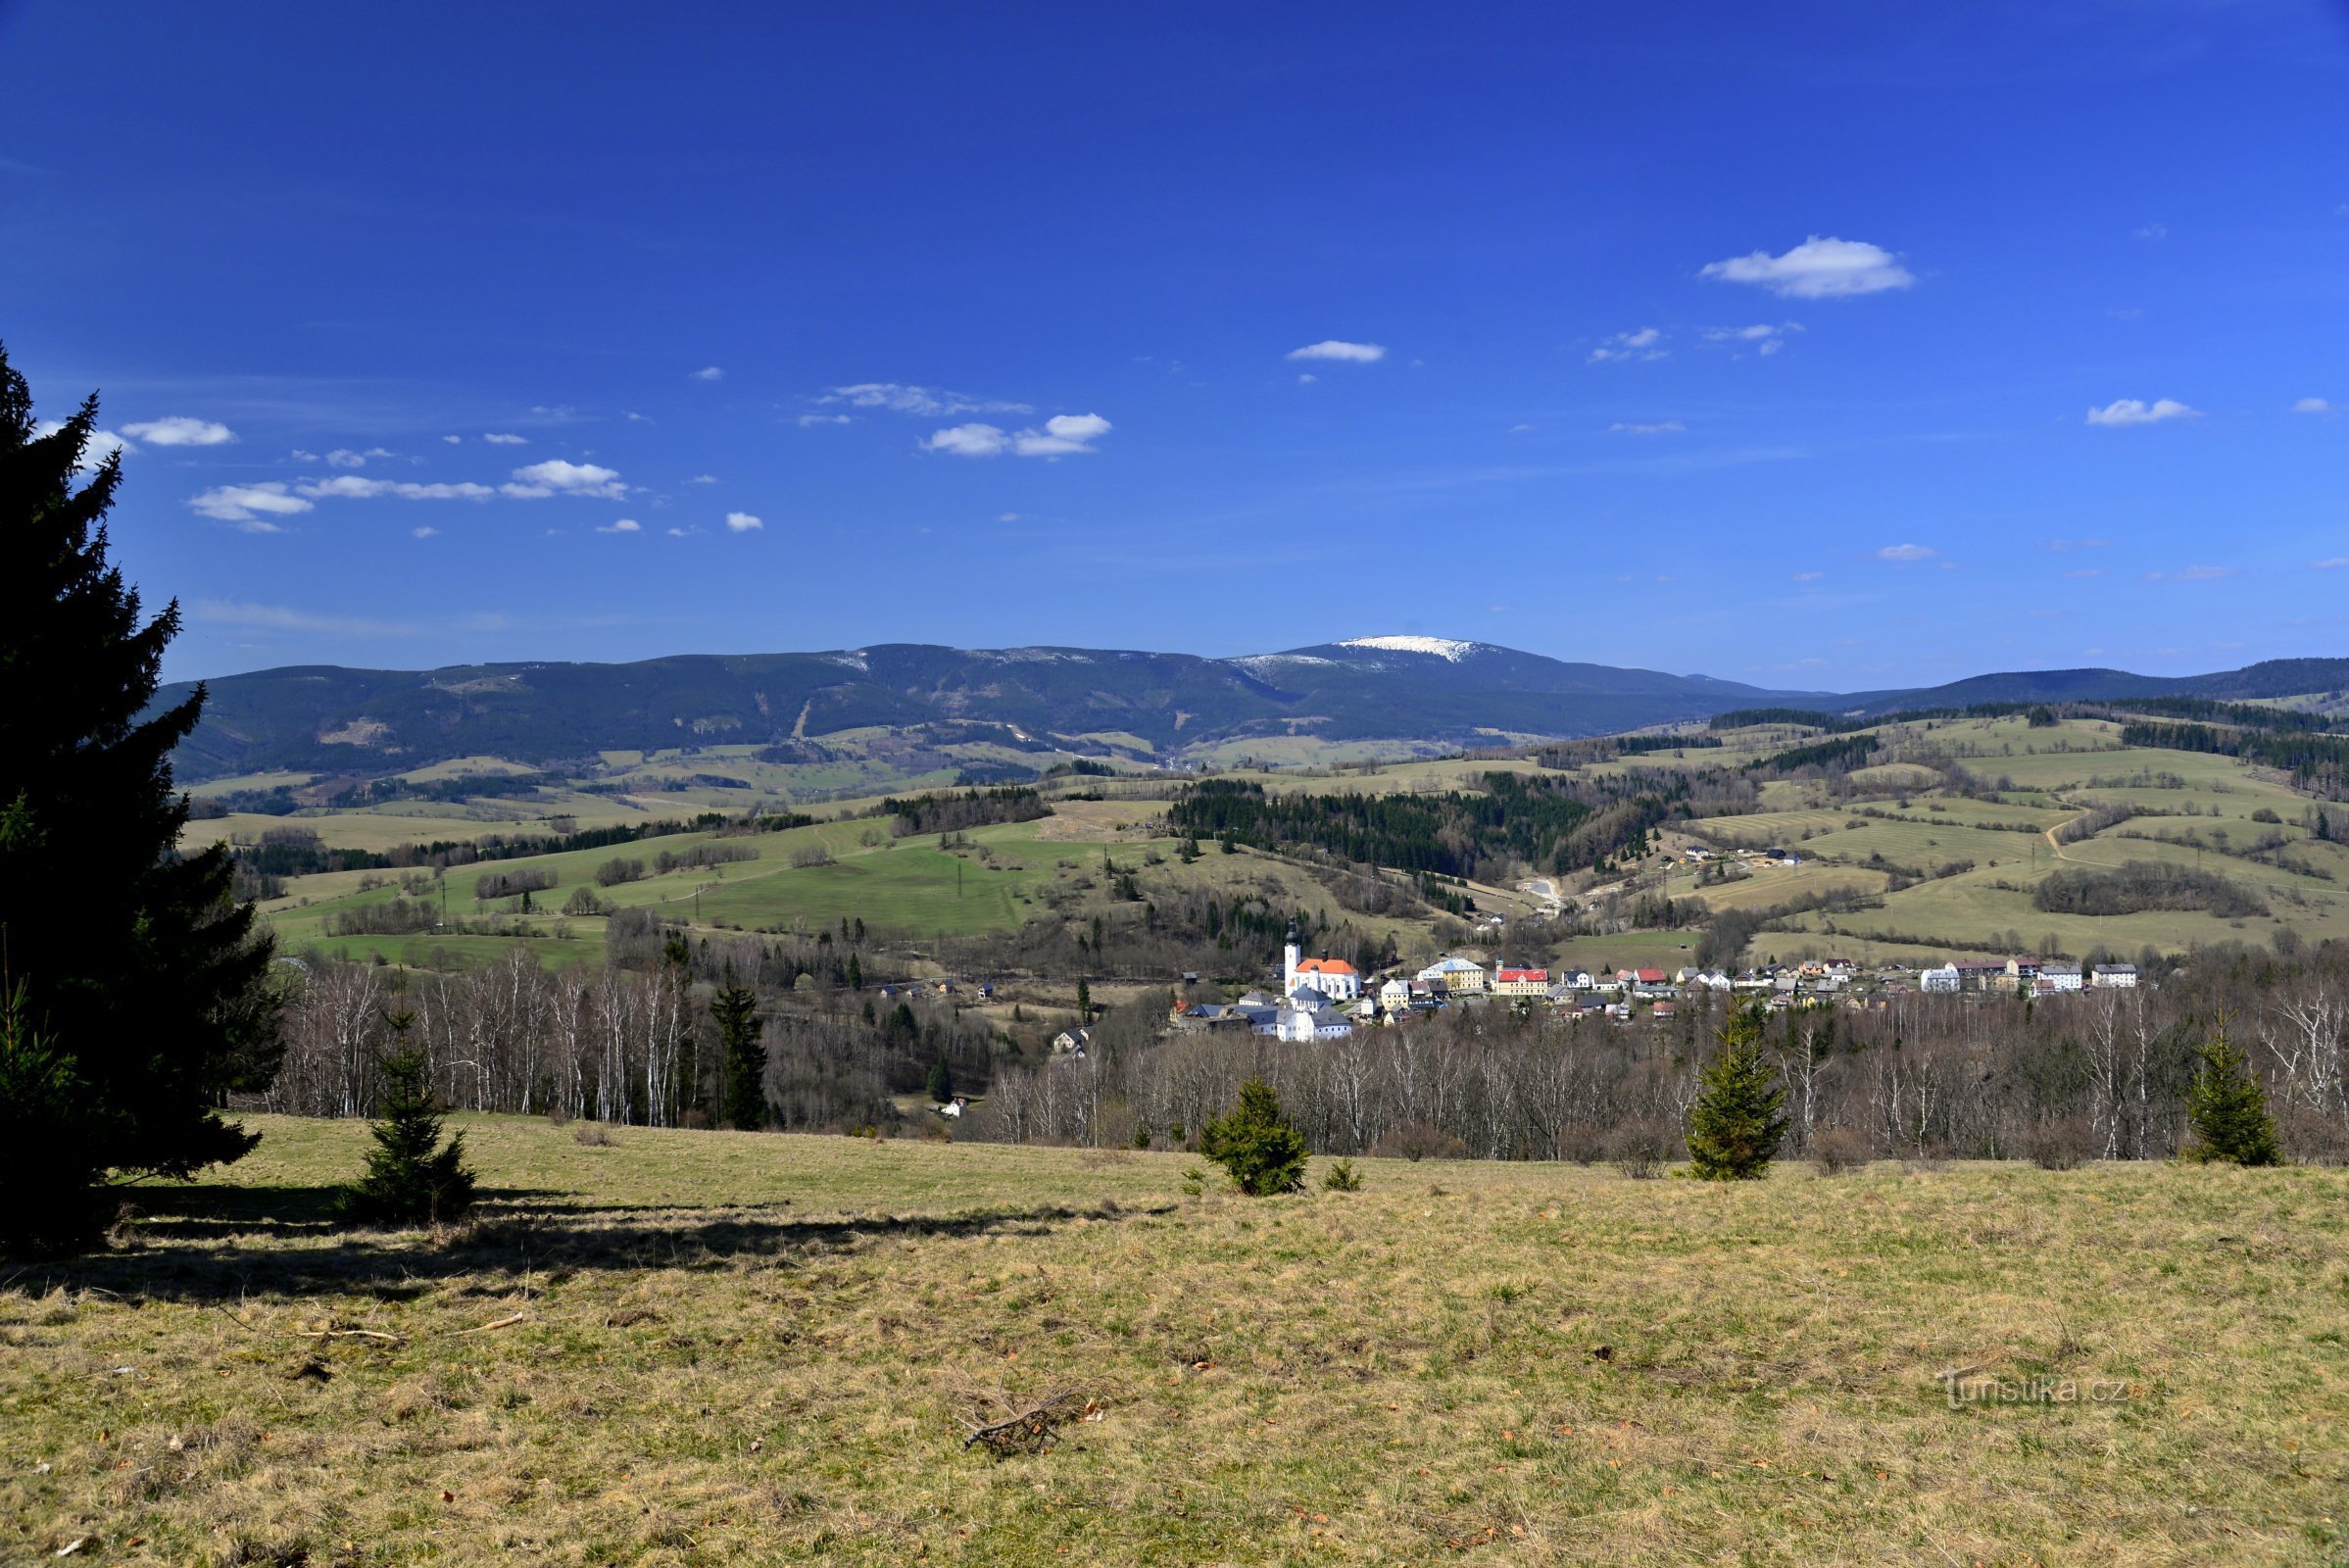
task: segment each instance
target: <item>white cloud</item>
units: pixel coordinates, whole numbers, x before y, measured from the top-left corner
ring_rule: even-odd
[[[1530,423],[1520,422],[1509,427],[1505,433],[1513,434],[1530,432],[1535,427]]]
[[[313,501],[289,494],[287,485],[276,480],[253,484],[220,486],[190,499],[188,505],[202,514],[220,520],[249,524],[262,523],[262,514],[281,516],[303,514],[315,510]],[[251,528],[247,531],[276,531],[273,524]]]
[[[412,536],[420,540],[435,536],[440,530],[429,525],[422,525],[412,529]]]
[[[179,416],[174,416],[152,421],[128,424],[122,428],[126,434],[154,445],[167,447],[193,446],[203,447],[232,443],[238,438],[224,424]]]
[[[763,526],[762,519],[756,515],[741,512],[729,512],[725,518],[726,527],[731,531],[738,533],[760,530]]]
[[[347,449],[337,449],[326,454],[324,461],[331,466],[349,468],[357,468],[365,466],[367,459],[364,455]]]
[[[1053,416],[1041,426],[1008,432],[993,424],[971,423],[940,429],[922,443],[923,450],[972,458],[995,457],[1008,452],[1019,456],[1052,458],[1095,451],[1092,443],[1113,428],[1107,419],[1095,414]]]
[[[1019,520],[1019,514],[1013,512],[1005,512],[999,514],[996,519],[1000,523],[1011,523]]]
[[[1904,543],[1879,549],[1876,554],[1879,559],[1898,563],[1909,563],[1927,560],[1935,557],[1938,553],[1933,548],[1911,543]]]
[[[515,446],[527,444],[527,438],[514,433],[492,432],[483,434],[481,438],[487,444]]]
[[[2308,564],[2315,569],[2328,569],[2349,568],[2349,556],[2337,556],[2335,557],[2313,561]]]
[[[898,383],[863,383],[832,387],[815,400],[818,404],[847,404],[854,407],[882,409],[925,417],[948,416],[963,413],[1025,414],[1033,412],[1030,405],[976,397],[967,394]]]
[[[363,456],[372,459],[389,459],[397,455],[387,449],[378,446],[367,449]]]
[[[671,526],[665,530],[667,535],[674,538],[683,538],[702,533],[702,529],[677,526]]]
[[[1007,449],[1009,439],[1001,427],[985,423],[969,423],[938,430],[923,442],[923,450],[966,457],[991,457],[999,455]]]
[[[1301,385],[1315,384],[1319,377],[1309,372],[1299,372],[1297,377],[1297,382]]]
[[[1851,297],[1910,287],[1917,277],[1900,265],[1894,254],[1875,244],[1813,235],[1782,256],[1773,257],[1762,251],[1706,265],[1700,270],[1700,276],[1760,286],[1784,297],[1802,298]]]
[[[1666,357],[1670,351],[1655,346],[1661,341],[1662,333],[1654,327],[1643,327],[1639,329],[1616,333],[1602,339],[1588,357],[1589,364],[1632,359],[1652,360]]]
[[[1806,571],[1793,574],[1792,580],[1799,582],[1807,582],[1819,580],[1823,577],[1824,573],[1817,571]]]
[[[74,472],[81,475],[93,472],[110,455],[134,453],[138,450],[135,444],[111,431],[93,427],[85,441],[81,458]],[[34,427],[34,438],[45,438],[64,428],[63,421],[38,421]]]
[[[2085,419],[2091,425],[2118,427],[2140,425],[2172,419],[2197,417],[2199,412],[2181,402],[2165,398],[2149,404],[2137,399],[2119,399],[2101,409],[2090,408]]]
[[[691,379],[707,382],[715,382],[724,378],[725,372],[722,368],[713,365],[706,367],[691,373]]]
[[[596,532],[610,534],[634,534],[642,531],[641,525],[637,520],[629,518],[619,518],[610,525],[598,527]]]
[[[1018,455],[1053,457],[1094,451],[1090,443],[1110,432],[1111,422],[1096,414],[1054,416],[1046,420],[1042,431],[1026,430],[1013,437],[1013,449]]]
[[[557,494],[588,498],[616,500],[624,497],[625,489],[616,470],[593,464],[573,464],[563,460],[550,460],[512,470],[513,481],[500,487],[506,495],[531,500]]]
[[[1383,345],[1336,340],[1326,340],[1290,351],[1286,358],[1292,361],[1314,361],[1364,364],[1376,363],[1385,357],[1387,350]]]
[[[1685,432],[1686,426],[1682,421],[1672,419],[1650,423],[1640,423],[1618,421],[1609,426],[1610,433],[1623,433],[1639,435],[1652,435]]]
[[[460,435],[453,434],[445,435],[441,438],[445,443],[452,444],[462,444],[464,438]]]
[[[2321,415],[2331,411],[2331,406],[2326,398],[2319,397],[2306,397],[2298,400],[2292,405],[2292,413],[2308,415]]]
[[[2156,241],[2166,238],[2169,232],[2166,224],[2157,222],[2141,226],[2132,231],[2132,237],[2144,241]]]
[[[689,477],[685,482],[689,484],[707,485],[714,484],[718,482],[715,476],[708,473],[701,473]]]
[[[2209,565],[2193,565],[2169,574],[2170,580],[2193,582],[2218,580],[2238,575],[2237,568]],[[2156,578],[2160,573],[2153,573]]]
[[[1747,326],[1706,329],[1702,335],[1708,341],[1753,346],[1757,354],[1766,357],[1783,350],[1788,335],[1805,331],[1801,323],[1789,320],[1782,323],[1760,323]]]
[[[855,422],[854,416],[846,415],[804,414],[798,416],[797,423],[804,428],[809,427],[847,425]]]
[[[300,495],[322,499],[369,499],[388,496],[411,500],[485,500],[497,493],[489,487],[475,483],[423,483],[368,478],[348,473],[300,484],[295,487]]]

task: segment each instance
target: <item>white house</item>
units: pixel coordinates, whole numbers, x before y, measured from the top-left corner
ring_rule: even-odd
[[[2083,981],[2081,971],[2078,965],[2062,963],[2048,963],[2042,966],[2038,979],[2050,992],[2077,992],[2083,989]]]
[[[2092,987],[2100,989],[2135,989],[2138,984],[2138,971],[2135,966],[2128,964],[2103,964],[2094,966],[2090,980]]]
[[[1929,993],[1954,994],[1961,989],[1961,977],[1958,968],[1951,962],[1925,970],[1919,975],[1920,990]]]
[[[1353,965],[1344,960],[1326,957],[1302,958],[1297,930],[1293,924],[1288,931],[1284,952],[1284,994],[1293,994],[1301,986],[1313,989],[1333,1002],[1352,1001],[1361,995],[1360,975]]]
[[[1328,1005],[1312,1006],[1293,1004],[1282,1011],[1274,1032],[1280,1040],[1295,1042],[1345,1038],[1352,1033],[1352,1022]]]
[[[1390,1013],[1399,1012],[1409,1006],[1411,999],[1410,982],[1399,976],[1387,980],[1378,991],[1380,1005]]]

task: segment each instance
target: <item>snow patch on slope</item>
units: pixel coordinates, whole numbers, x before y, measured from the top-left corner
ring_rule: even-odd
[[[1455,664],[1477,652],[1481,645],[1471,642],[1418,635],[1396,634],[1343,640],[1338,647],[1410,653],[1442,658]]]

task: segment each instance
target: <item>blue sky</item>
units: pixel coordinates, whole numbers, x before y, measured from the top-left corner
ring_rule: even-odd
[[[935,641],[1251,652],[1403,630],[1781,686],[1853,689],[2083,662],[2177,673],[2349,646],[2349,13],[2278,0],[2008,5],[841,7],[128,5],[94,32],[86,6],[0,0],[0,334],[49,415],[99,389],[106,428],[132,443],[114,538],[132,577],[186,610],[175,677],[315,661],[390,666]]]

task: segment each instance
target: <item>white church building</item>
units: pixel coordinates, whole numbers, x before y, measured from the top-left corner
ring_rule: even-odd
[[[1294,997],[1300,987],[1317,992],[1333,1004],[1356,1000],[1362,992],[1361,978],[1355,967],[1345,960],[1327,957],[1303,958],[1297,933],[1294,924],[1289,929],[1284,950],[1284,997]]]

